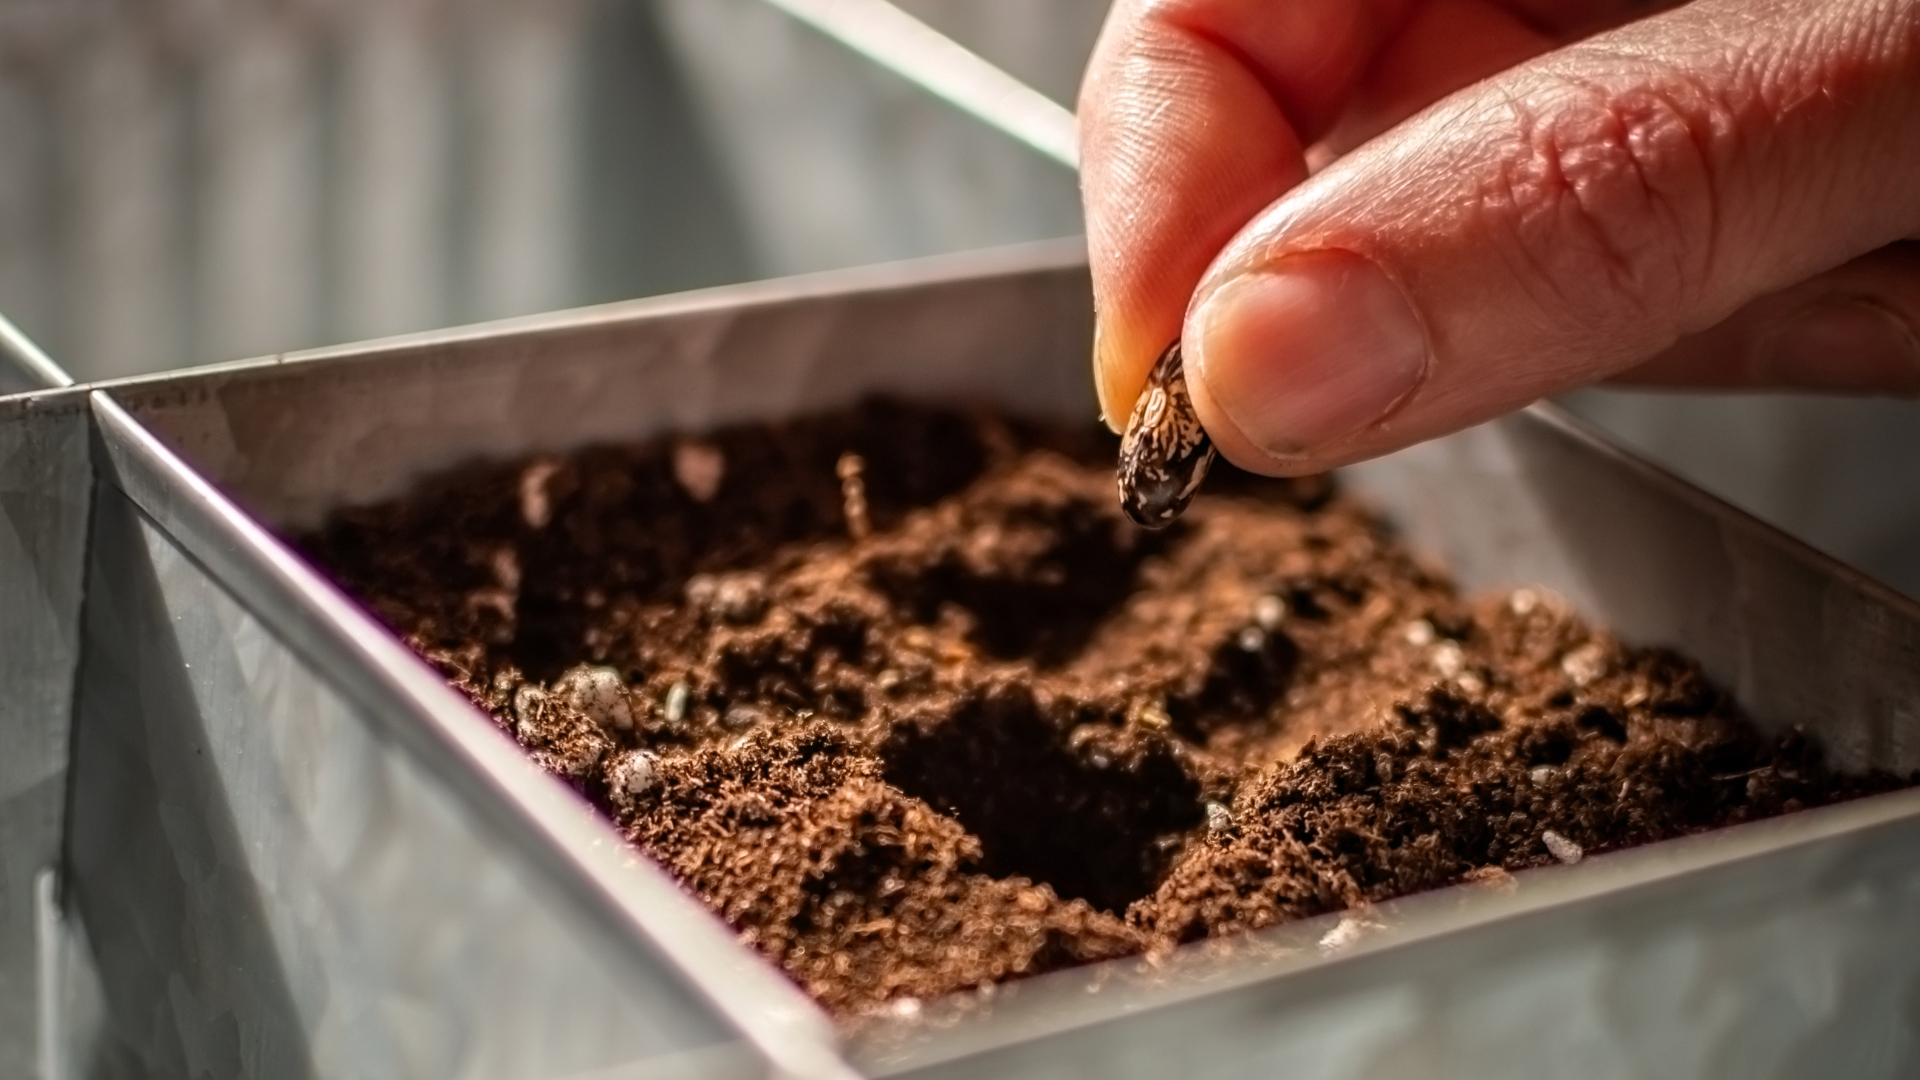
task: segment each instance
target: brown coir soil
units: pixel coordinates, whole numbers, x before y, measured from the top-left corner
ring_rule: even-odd
[[[346,511],[300,545],[548,768],[606,811],[617,826],[832,1011],[845,1016],[1056,968],[1152,950],[1888,789],[1893,778],[1833,776],[1805,739],[1764,740],[1685,658],[1624,646],[1539,590],[1466,599],[1364,507],[1321,480],[1261,481],[1225,468],[1175,528],[1150,534],[1125,523],[1115,503],[1111,440],[979,416],[873,403],[853,413],[453,472],[390,504]]]

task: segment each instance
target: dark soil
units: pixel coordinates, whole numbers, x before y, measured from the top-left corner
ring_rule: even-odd
[[[1891,776],[1834,776],[1805,739],[1764,740],[1684,658],[1625,647],[1539,590],[1468,600],[1327,480],[1260,481],[1225,467],[1174,528],[1151,534],[1126,523],[1115,504],[1112,440],[972,415],[874,403],[850,414],[453,472],[393,504],[345,511],[300,546],[514,736],[830,1009],[844,1016],[1055,968],[1168,947],[1556,861],[1747,820],[1900,786]]]

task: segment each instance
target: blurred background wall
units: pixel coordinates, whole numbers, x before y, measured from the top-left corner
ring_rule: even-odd
[[[1074,107],[1082,75],[1111,0],[895,0],[900,7],[1061,104]]]
[[[1078,233],[1073,177],[753,0],[0,0],[0,307],[80,378],[101,378],[727,282]],[[950,12],[1024,48],[1049,40],[953,3]],[[1029,68],[1045,69],[1052,46],[1028,57]],[[1078,63],[1052,81],[1069,92]]]

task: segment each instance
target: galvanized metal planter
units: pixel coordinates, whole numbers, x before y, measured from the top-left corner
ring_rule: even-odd
[[[652,1075],[662,1072],[965,1075],[1629,1076],[1909,1075],[1920,1062],[1920,793],[1900,793],[1526,875],[1512,894],[1451,890],[1388,905],[1320,946],[1327,920],[1182,954],[1160,969],[1125,962],[1017,983],[983,1009],[928,1004],[918,1019],[839,1037],[816,1009],[373,622],[272,535],[316,524],[329,509],[397,494],[425,474],[480,455],[518,455],[830,407],[872,392],[992,401],[1035,414],[1089,419],[1087,279],[1077,248],[1053,246],[624,304],[109,386],[95,394],[100,464],[73,766],[72,892],[106,985],[103,1063],[199,1075]],[[1354,470],[1349,478],[1473,588],[1543,583],[1635,642],[1674,644],[1701,658],[1765,726],[1804,724],[1847,766],[1920,767],[1920,608],[1602,444],[1554,412],[1536,410]]]

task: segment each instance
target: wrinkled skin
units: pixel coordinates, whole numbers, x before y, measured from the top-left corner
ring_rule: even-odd
[[[1275,474],[1311,473],[1460,428],[1561,390],[1602,379],[1674,386],[1920,393],[1920,258],[1906,241],[1920,234],[1920,0],[1704,0],[1678,5],[1583,0],[1118,0],[1100,40],[1080,100],[1084,189],[1098,317],[1095,375],[1109,422],[1126,419],[1155,359],[1171,340],[1183,340],[1195,407],[1222,454],[1245,468]]]

